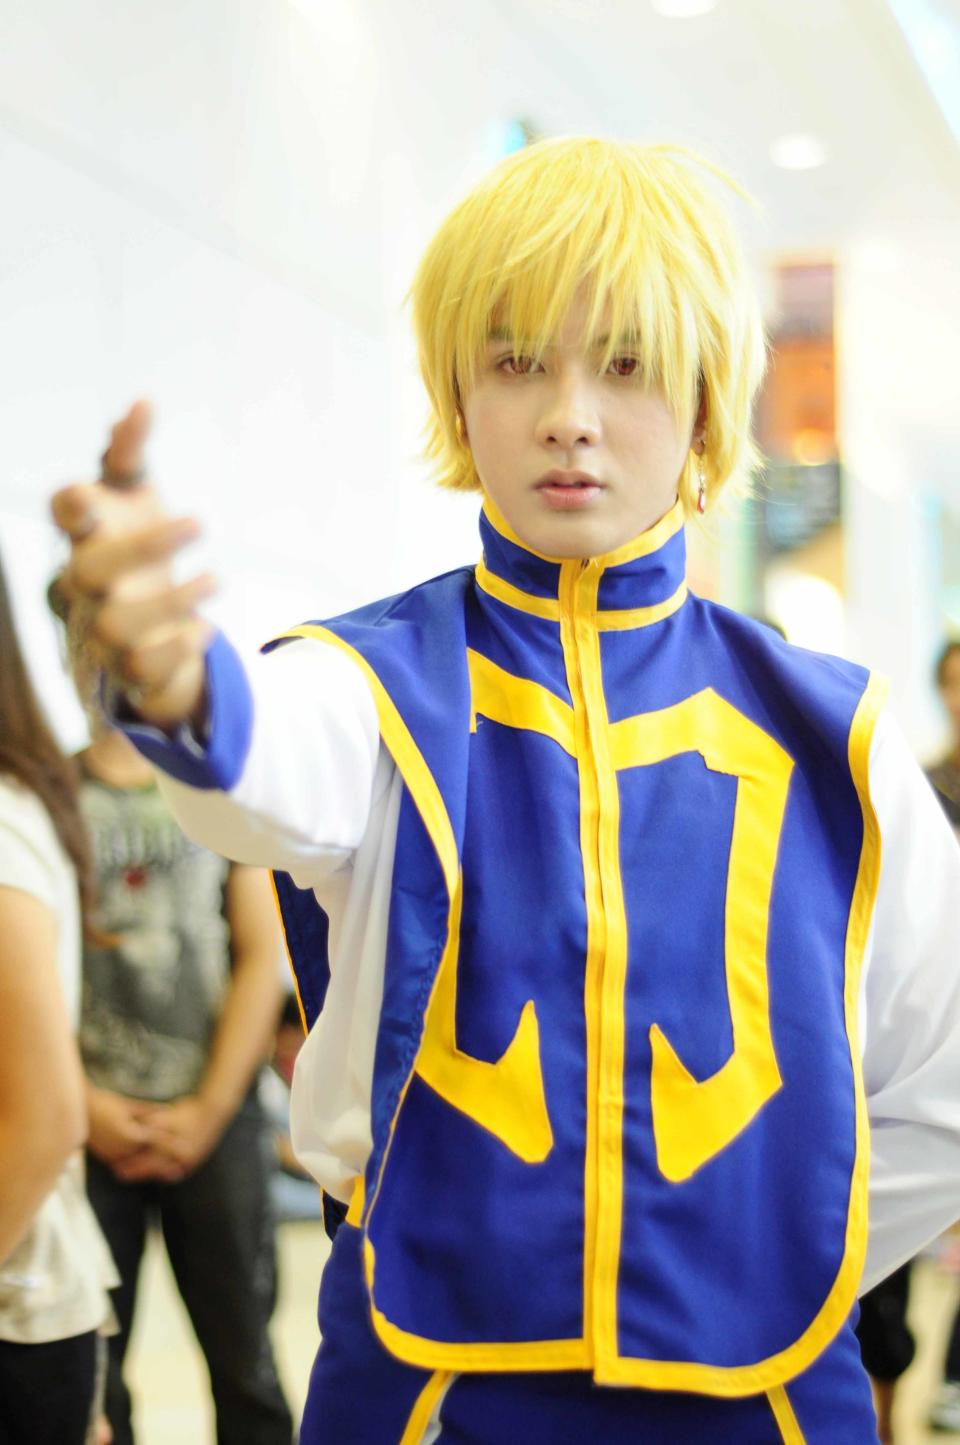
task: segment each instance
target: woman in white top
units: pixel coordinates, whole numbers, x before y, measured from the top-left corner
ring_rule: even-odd
[[[111,1318],[106,1286],[116,1283],[114,1268],[85,1195],[81,1147],[86,1133],[83,1081],[74,1033],[79,1002],[81,916],[86,912],[88,872],[84,836],[69,765],[59,752],[35,699],[16,637],[6,586],[0,569],[0,1179],[0,1438],[8,1445],[84,1445],[98,1439],[96,1389],[98,1337]]]

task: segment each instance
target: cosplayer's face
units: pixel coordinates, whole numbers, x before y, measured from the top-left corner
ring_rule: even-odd
[[[682,434],[662,394],[645,388],[638,376],[640,363],[626,344],[601,375],[597,352],[583,340],[588,305],[584,297],[573,306],[541,363],[522,355],[504,330],[495,330],[485,348],[476,384],[463,401],[467,437],[482,486],[522,541],[537,551],[556,557],[593,557],[614,550],[655,524],[673,505],[686,456],[696,435]]]

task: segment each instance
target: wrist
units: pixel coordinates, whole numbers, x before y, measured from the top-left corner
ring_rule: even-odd
[[[214,1085],[201,1084],[195,1096],[209,1125],[219,1133],[227,1126],[236,1111],[239,1103],[230,1094]]]

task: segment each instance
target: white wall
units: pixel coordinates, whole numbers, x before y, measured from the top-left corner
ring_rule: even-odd
[[[59,480],[91,474],[111,419],[139,394],[152,398],[159,414],[151,465],[172,505],[201,516],[207,534],[193,565],[214,567],[224,585],[212,613],[252,645],[299,618],[331,614],[414,579],[424,562],[472,560],[475,545],[463,541],[464,504],[436,508],[422,538],[411,522],[427,514],[421,498],[404,502],[396,442],[398,374],[406,367],[402,402],[414,415],[423,410],[397,313],[404,256],[419,247],[420,235],[399,239],[419,214],[416,195],[384,180],[398,171],[383,143],[392,134],[378,80],[379,50],[362,28],[363,7],[324,0],[321,33],[293,5],[204,1],[203,5],[42,4],[11,16],[0,52],[0,159],[4,220],[0,233],[0,538],[39,683],[67,741],[81,728],[59,674],[41,589],[61,550],[46,522],[46,495]],[[415,422],[401,445],[415,451]]]

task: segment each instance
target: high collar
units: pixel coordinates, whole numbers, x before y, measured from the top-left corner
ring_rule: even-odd
[[[515,610],[558,621],[564,608],[575,598],[601,629],[626,629],[650,625],[674,614],[686,599],[686,555],[682,505],[678,502],[656,525],[616,550],[590,559],[557,559],[541,554],[524,544],[489,498],[485,500],[479,521],[484,557],[476,570],[477,582],[482,591]]]

